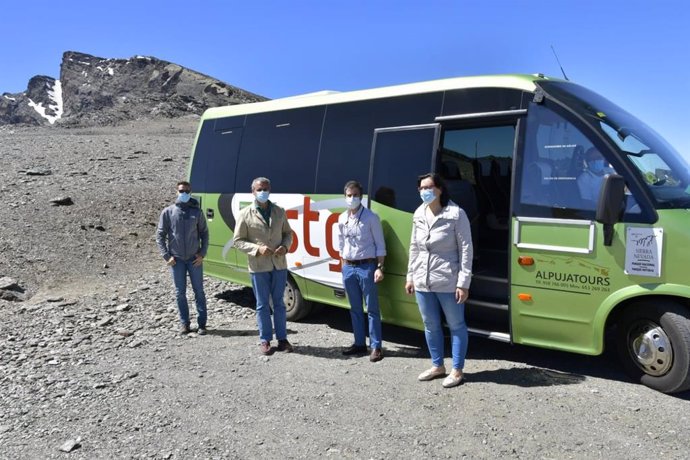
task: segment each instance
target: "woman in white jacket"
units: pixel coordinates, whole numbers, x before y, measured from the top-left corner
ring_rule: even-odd
[[[457,205],[451,201],[445,184],[439,174],[429,173],[418,178],[418,187],[423,204],[414,212],[407,278],[405,288],[408,294],[414,293],[425,325],[425,335],[433,366],[419,375],[420,382],[447,375],[444,363],[444,339],[441,316],[442,310],[450,330],[453,369],[441,384],[448,389],[462,383],[465,356],[467,351],[468,335],[464,315],[464,303],[468,297],[472,266],[473,252],[470,224],[465,212]]]

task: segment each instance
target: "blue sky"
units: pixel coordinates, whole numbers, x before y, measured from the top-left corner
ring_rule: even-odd
[[[23,92],[30,77],[40,74],[58,77],[62,52],[72,50],[107,58],[127,58],[137,55],[153,56],[180,64],[242,88],[272,98],[328,89],[343,91],[449,77],[501,73],[541,73],[562,76],[550,46],[554,46],[569,78],[606,96],[653,127],[690,160],[690,7],[682,0],[591,0],[511,1],[507,0],[441,1],[379,0],[202,1],[154,0],[99,2],[76,0],[63,4],[37,0],[30,2],[11,1],[3,5],[3,28],[3,39],[0,43],[0,92]]]

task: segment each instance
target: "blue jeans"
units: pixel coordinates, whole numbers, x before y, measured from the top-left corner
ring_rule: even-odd
[[[456,304],[455,293],[425,292],[416,291],[416,297],[425,327],[425,336],[434,367],[443,365],[444,353],[444,337],[441,319],[442,310],[451,333],[451,345],[453,369],[463,370],[468,346],[468,332],[464,317],[464,304]]]
[[[342,269],[343,282],[350,305],[350,311],[354,337],[354,346],[366,346],[366,323],[363,311],[363,299],[367,307],[370,344],[371,349],[381,348],[382,342],[382,331],[377,286],[374,282],[374,273],[376,269],[376,262],[372,262],[359,265],[343,264]]]
[[[256,311],[259,334],[262,341],[270,342],[273,338],[273,326],[275,328],[275,335],[278,340],[287,340],[286,307],[283,299],[287,278],[287,270],[275,270],[268,272],[251,273],[251,279],[256,301]],[[273,325],[272,327],[271,321],[270,300],[272,300],[273,308]]]
[[[178,310],[181,323],[186,326],[190,325],[189,311],[186,293],[187,283],[186,278],[188,273],[191,283],[194,293],[197,312],[197,320],[199,328],[205,328],[207,320],[207,312],[206,299],[203,287],[203,265],[196,267],[193,264],[195,257],[185,261],[179,258],[175,257],[176,264],[171,267],[171,271],[176,291],[176,297]]]

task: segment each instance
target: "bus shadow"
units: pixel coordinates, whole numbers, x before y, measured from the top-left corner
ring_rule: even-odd
[[[258,336],[258,330],[245,330],[223,329],[208,329],[206,333],[210,336],[216,336],[224,338],[246,336]]]
[[[587,377],[629,383],[634,383],[620,367],[615,351],[608,349],[600,356],[591,356],[505,343],[491,340],[476,336],[470,336],[467,360],[500,360],[524,365],[529,367],[489,370],[466,374],[468,381],[476,381],[527,387],[570,384],[583,382]],[[384,357],[421,358],[429,357],[423,332],[393,325],[383,324]],[[318,310],[301,321],[303,323],[321,325],[344,332],[352,333],[349,310],[326,305],[319,305]],[[295,348],[296,353],[337,360],[360,359],[342,355],[342,350],[348,343],[340,347],[321,347],[302,345]],[[253,293],[250,288],[224,291],[221,298],[244,307],[255,308]],[[690,391],[669,395],[682,400],[690,401]],[[228,336],[245,335],[243,331],[227,331]],[[449,358],[449,349],[446,345],[446,357]],[[256,334],[252,330],[248,335]]]
[[[468,382],[481,382],[524,387],[538,387],[579,384],[585,381],[587,377],[583,375],[559,372],[541,368],[503,368],[501,369],[480,371],[475,373],[466,373],[465,377]]]
[[[486,382],[527,387],[577,384],[591,378],[630,383],[634,383],[622,369],[614,350],[608,349],[600,356],[591,356],[505,343],[470,335],[467,360],[492,361],[498,360],[528,366],[482,371],[465,375],[468,381]],[[429,357],[423,332],[407,328],[383,324],[384,353],[385,357],[422,358]],[[323,324],[331,328],[346,332],[351,332],[350,314],[348,310],[324,305],[319,312],[309,316],[303,321],[314,324]],[[690,401],[690,390],[669,396]],[[449,339],[446,335],[446,358],[450,358],[449,349]]]
[[[360,355],[348,356],[343,355],[342,352],[345,347],[320,347],[308,345],[299,345],[295,347],[295,353],[329,359],[346,360],[368,359],[369,355],[368,352]],[[416,348],[387,348],[384,343],[384,359],[393,357],[412,358],[423,358],[425,353],[421,350]]]
[[[214,294],[214,297],[220,300],[234,304],[238,306],[255,309],[256,303],[252,288],[244,286],[232,286],[232,288],[226,289],[220,292]]]

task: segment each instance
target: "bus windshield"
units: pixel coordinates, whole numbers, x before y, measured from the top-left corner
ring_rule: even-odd
[[[645,184],[655,198],[657,208],[690,208],[690,173],[687,163],[672,146],[653,130],[635,117],[601,96],[581,86],[567,82],[540,81],[539,85],[550,95],[563,102],[582,115],[588,124],[612,141],[620,152],[622,158],[627,160],[639,174]]]

